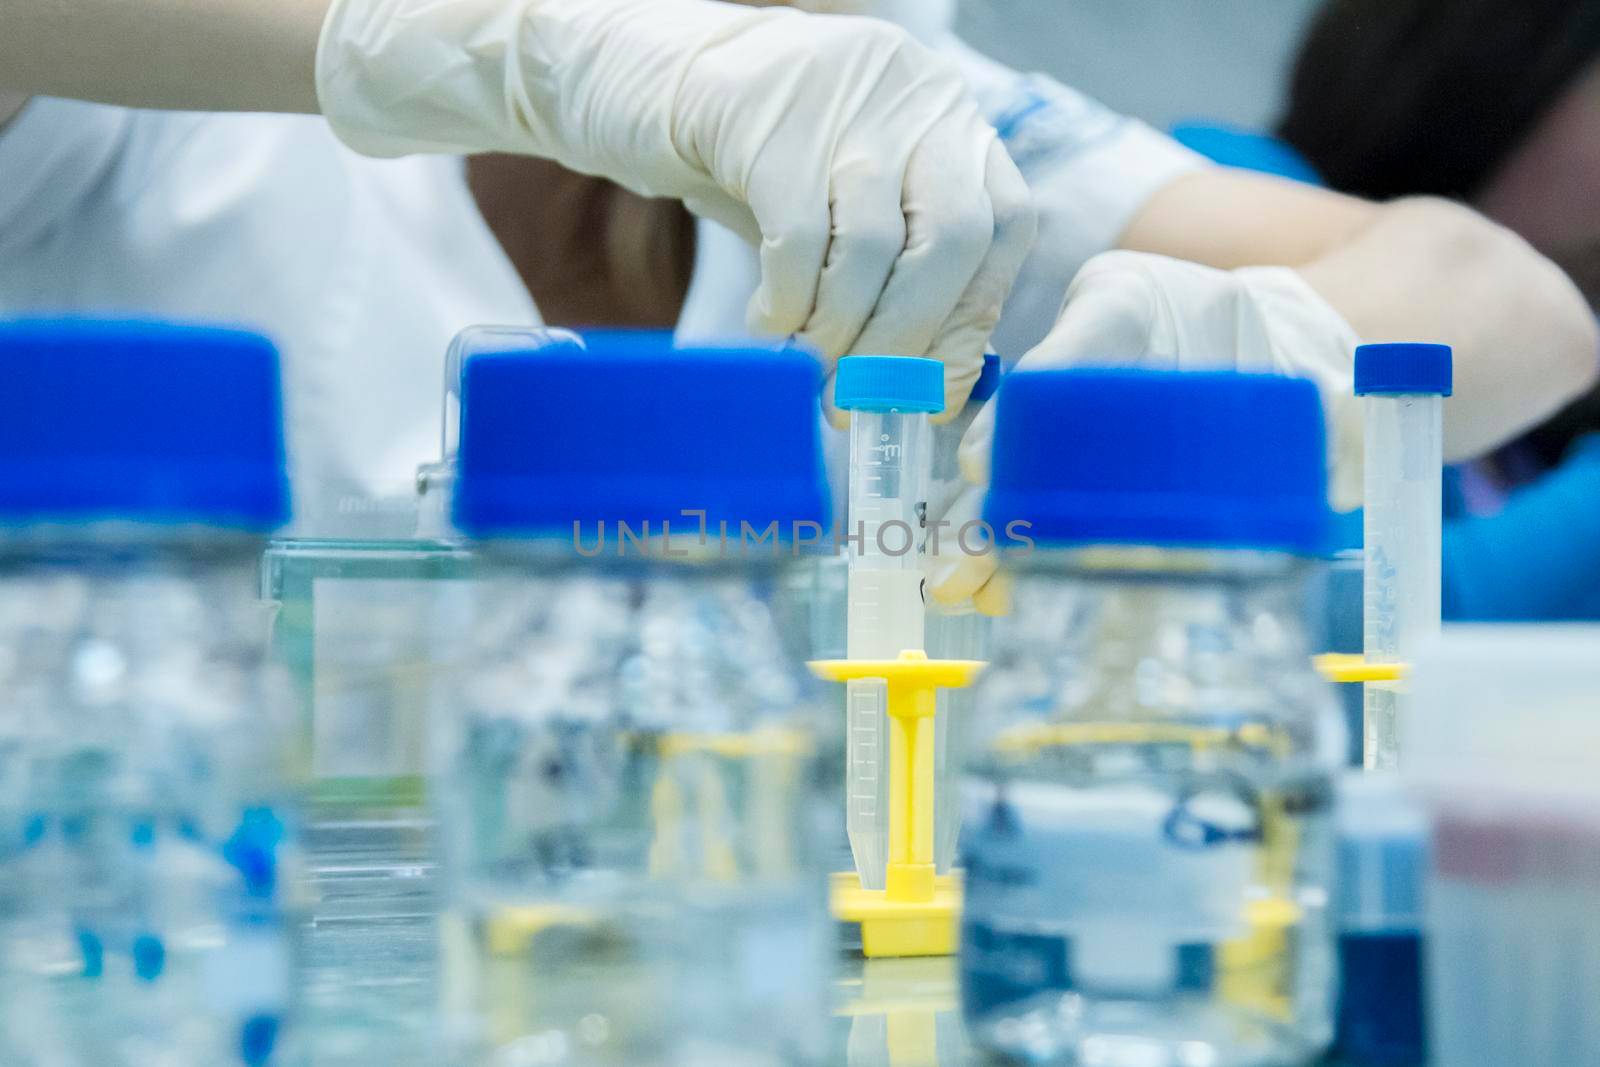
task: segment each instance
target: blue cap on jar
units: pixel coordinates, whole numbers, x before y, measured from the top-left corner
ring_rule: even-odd
[[[1004,545],[1023,542],[1005,532],[1012,527],[1038,544],[1245,548],[1313,555],[1325,548],[1330,514],[1326,497],[1326,455],[1322,410],[1316,385],[1305,380],[1269,375],[1112,369],[1076,369],[1008,374],[998,396],[991,485],[984,516]]]
[[[590,537],[599,522],[659,533],[668,522],[675,533],[698,528],[700,511],[712,531],[725,521],[735,537],[744,522],[761,532],[775,522],[779,539],[797,538],[796,523],[827,524],[829,501],[817,414],[821,367],[811,353],[793,346],[674,346],[669,334],[601,333],[556,337],[529,330],[529,343],[519,350],[500,335],[493,351],[464,353],[461,375],[461,423],[453,511],[456,528],[476,538],[571,538],[580,527]]]
[[[1450,396],[1453,392],[1453,360],[1451,347],[1443,344],[1417,343],[1387,343],[1362,345],[1356,349],[1354,364],[1355,395],[1429,395]]]
[[[943,364],[937,360],[914,357],[860,355],[845,357],[839,361],[835,383],[835,405],[842,410],[859,410],[877,412],[897,411],[916,413],[939,413],[945,408]]]
[[[77,318],[0,321],[0,525],[15,527],[121,521],[168,526],[199,525],[266,533],[284,524],[289,516],[278,355],[271,343],[260,335],[239,330],[152,322]]]

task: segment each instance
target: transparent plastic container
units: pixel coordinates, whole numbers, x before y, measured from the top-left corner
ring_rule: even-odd
[[[1442,408],[1451,390],[1451,349],[1443,345],[1389,344],[1361,346],[1356,353],[1355,388],[1364,399],[1365,446],[1364,497],[1364,655],[1369,663],[1405,663],[1440,630],[1441,601],[1442,473]],[[1406,697],[1402,682],[1366,682],[1364,689],[1364,763],[1370,769],[1392,769],[1400,763],[1399,722]]]
[[[275,353],[265,341],[247,334],[130,323],[48,322],[0,325],[0,357],[10,386],[0,404],[0,462],[9,472],[0,494],[0,845],[0,1060],[21,1066],[266,1065],[293,1062],[299,1041],[292,1028],[300,908],[295,896],[300,766],[286,690],[265,659],[268,613],[256,597],[255,573],[266,532],[287,519]]]
[[[455,653],[439,641],[440,631],[462,633],[470,596],[471,558],[462,546],[441,540],[375,541],[273,540],[261,559],[261,596],[273,607],[272,654],[291,680],[301,735],[308,754],[311,790],[306,814],[305,857],[320,903],[319,920],[364,919],[413,914],[431,907],[436,891],[432,817],[425,796],[427,724],[440,699]]]
[[[1261,376],[1102,371],[1018,373],[1002,391],[988,517],[998,531],[1024,521],[1035,545],[1006,553],[1015,581],[1011,615],[998,622],[990,665],[978,685],[979,721],[968,764],[962,844],[967,891],[962,954],[964,1011],[975,1043],[1007,1062],[1107,1067],[1284,1065],[1310,1061],[1330,1041],[1334,976],[1329,899],[1333,874],[1332,776],[1343,752],[1343,730],[1331,691],[1314,671],[1306,631],[1306,584],[1327,518],[1319,402],[1311,384]],[[1265,442],[1274,442],[1275,460],[1261,461]],[[1248,455],[1250,477],[1236,474]]]
[[[889,660],[924,646],[923,558],[932,454],[929,414],[943,409],[943,369],[936,361],[857,355],[841,361],[835,403],[851,414],[849,483],[847,659]],[[871,890],[884,889],[889,851],[889,795],[887,689],[880,679],[860,679],[847,682],[847,831],[862,887]]]
[[[836,804],[841,753],[826,746],[820,696],[779,626],[789,549],[738,541],[742,521],[826,519],[815,400],[820,374],[811,358],[789,350],[673,350],[662,340],[603,338],[467,358],[456,520],[480,540],[484,580],[478,585],[470,651],[435,739],[448,892],[443,934],[446,1007],[454,1064],[764,1065],[819,1062],[825,1048],[830,938],[824,898],[825,812]],[[530,426],[523,413],[534,396],[542,409],[590,413]],[[706,541],[692,519],[663,531],[682,509],[707,508]],[[770,477],[740,483],[754,462]],[[524,433],[534,449],[502,451]],[[621,521],[642,540],[617,541]]]
[[[1600,1061],[1600,936],[1593,917],[1600,886],[1600,628],[1589,626],[1451,627],[1419,656],[1413,678],[1411,717],[1404,725],[1405,775],[1427,807],[1433,833],[1427,895],[1425,975],[1431,1062],[1439,1067],[1592,1065]]]

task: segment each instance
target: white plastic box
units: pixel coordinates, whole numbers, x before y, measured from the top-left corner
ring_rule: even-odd
[[[1407,772],[1430,808],[1434,826],[1433,858],[1429,881],[1427,985],[1435,1067],[1589,1067],[1600,1063],[1600,627],[1524,627],[1454,627],[1419,658],[1414,681],[1414,712],[1405,725]]]

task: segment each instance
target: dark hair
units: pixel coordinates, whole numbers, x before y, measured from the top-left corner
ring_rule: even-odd
[[[1600,0],[1330,0],[1313,24],[1296,63],[1280,136],[1304,155],[1334,189],[1375,199],[1424,194],[1466,199],[1473,195],[1600,52]]]

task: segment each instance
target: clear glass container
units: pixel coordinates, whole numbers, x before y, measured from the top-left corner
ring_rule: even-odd
[[[780,631],[782,570],[778,565],[663,560],[609,563],[530,551],[524,555],[486,555],[468,660],[453,690],[453,713],[436,724],[442,836],[449,875],[443,951],[453,1064],[757,1065],[817,1062],[825,1041],[830,939],[824,896],[829,810],[836,816],[843,738],[826,738],[820,694]]]
[[[292,1062],[298,1041],[292,1031],[300,908],[296,896],[300,757],[282,679],[266,663],[267,611],[254,595],[260,540],[212,530],[159,536],[120,526],[92,538],[76,527],[68,540],[23,537],[0,541],[0,971],[0,1061],[24,1065],[264,1065]]]
[[[1300,1063],[1313,1057],[1331,1038],[1333,947],[1328,905],[1332,859],[1331,780],[1342,753],[1343,729],[1330,690],[1313,671],[1304,623],[1303,580],[1310,568],[1291,557],[1251,552],[1110,548],[1035,552],[1018,560],[1013,612],[998,625],[991,666],[978,685],[979,716],[964,793],[967,902],[963,932],[963,1007],[977,1043],[1011,1062],[1133,1067],[1235,1067]]]

